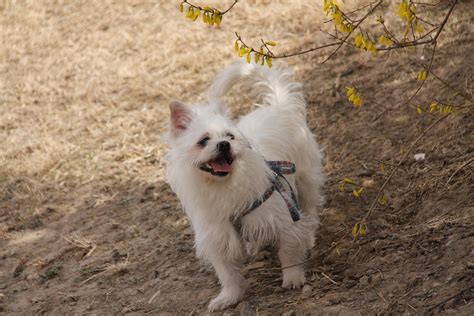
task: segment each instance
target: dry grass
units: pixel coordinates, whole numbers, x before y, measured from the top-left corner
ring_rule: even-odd
[[[92,241],[82,237],[77,236],[77,234],[73,234],[75,235],[68,237],[64,237],[65,240],[74,246],[83,249],[87,251],[84,256],[84,258],[88,257],[89,256],[94,252],[97,247],[97,245],[93,242]]]
[[[243,0],[225,17],[221,29],[185,20],[174,1],[4,1],[0,2],[0,224],[0,280],[0,313],[125,313],[134,311],[189,314],[192,310],[201,312],[218,287],[213,275],[201,269],[193,254],[192,232],[179,207],[179,203],[164,182],[163,155],[167,147],[160,139],[167,126],[169,100],[177,98],[189,103],[204,102],[206,90],[215,73],[233,59],[234,30],[253,45],[262,37],[280,42],[279,49],[290,51],[325,42],[327,37],[317,31],[324,20],[319,3],[300,1]],[[369,219],[367,238],[354,242],[350,236],[351,225],[362,218],[383,181],[402,156],[400,149],[407,148],[437,117],[419,114],[403,101],[416,89],[417,61],[430,55],[421,49],[387,53],[375,59],[368,54],[347,48],[326,64],[320,65],[321,55],[307,55],[277,63],[293,65],[297,79],[304,83],[309,105],[308,121],[326,151],[327,203],[322,213],[322,225],[308,270],[312,293],[303,299],[298,292],[281,292],[277,261],[266,257],[248,275],[251,286],[246,299],[259,298],[259,310],[274,313],[287,309],[348,312],[358,310],[393,313],[464,308],[470,271],[463,264],[470,260],[466,249],[472,249],[472,191],[473,171],[472,105],[436,126],[414,149],[416,153],[427,153],[425,162],[417,162],[409,155],[387,187],[388,206],[377,205]],[[472,94],[473,5],[461,0],[439,41],[433,70],[457,89]],[[415,101],[428,104],[432,99],[451,99],[452,91],[437,81],[429,81]],[[343,93],[346,85],[359,85],[369,101],[360,111],[354,111]],[[338,189],[338,181],[346,177],[367,185],[360,200]],[[235,115],[249,111],[252,94],[234,92],[228,99]],[[440,20],[446,5],[429,17]],[[228,2],[208,1],[224,8]],[[379,170],[381,161],[386,165],[386,173]],[[356,1],[345,1],[348,6],[357,6]],[[396,26],[398,22],[392,16],[387,19]],[[80,271],[96,273],[86,277]]]

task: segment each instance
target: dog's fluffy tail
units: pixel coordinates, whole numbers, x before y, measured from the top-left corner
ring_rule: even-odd
[[[262,95],[263,99],[263,105],[268,105],[288,108],[292,110],[300,110],[305,116],[306,110],[306,103],[302,91],[302,85],[298,83],[291,81],[292,70],[275,68],[269,69],[264,66],[257,65],[253,63],[249,64],[241,62],[235,62],[218,74],[214,82],[210,87],[209,96],[212,101],[218,100],[224,95],[236,84],[240,82],[250,85]]]

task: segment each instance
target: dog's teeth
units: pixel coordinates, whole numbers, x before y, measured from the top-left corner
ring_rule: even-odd
[[[205,166],[207,168],[212,169],[210,164],[208,163],[206,163]]]

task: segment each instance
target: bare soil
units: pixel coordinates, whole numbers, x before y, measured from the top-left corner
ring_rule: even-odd
[[[216,71],[233,60],[233,30],[258,43],[260,36],[279,41],[281,51],[304,48],[326,37],[317,31],[323,20],[320,7],[301,1],[242,1],[224,19],[222,27],[216,30],[184,18],[173,1],[142,2],[143,1],[2,1],[0,9],[0,314],[11,315],[129,315],[190,315],[205,314],[208,301],[220,290],[215,274],[195,258],[192,231],[178,201],[164,179],[164,145],[160,138],[168,121],[167,104],[175,98],[190,103],[199,102]],[[402,52],[394,51],[375,57],[346,46],[333,59],[321,65],[322,54],[306,55],[274,64],[294,66],[297,80],[304,83],[309,107],[308,121],[325,151],[326,199],[311,259],[307,262],[308,282],[303,290],[283,290],[277,257],[266,251],[248,260],[245,273],[250,285],[243,302],[224,311],[225,315],[382,314],[433,314],[474,315],[474,222],[473,166],[474,148],[472,99],[474,64],[474,2],[460,0],[439,41],[432,71],[472,101],[467,101],[438,80],[431,78],[412,103],[404,102],[417,88],[418,61],[427,62],[431,52],[420,47]],[[364,216],[385,179],[421,131],[443,115],[425,111],[433,100],[463,105],[427,133],[403,163],[384,191],[388,203],[378,204],[367,220],[367,235],[354,240],[350,229]],[[358,85],[367,100],[361,109],[354,109],[345,96],[345,86]],[[244,93],[228,98],[235,116],[251,110],[251,97]],[[348,188],[340,190],[340,180],[348,177],[365,190],[359,199]],[[447,1],[430,12],[428,18],[439,23],[450,5]],[[425,153],[425,160],[417,161],[413,158],[416,153]],[[424,108],[421,115],[415,110],[418,103]]]

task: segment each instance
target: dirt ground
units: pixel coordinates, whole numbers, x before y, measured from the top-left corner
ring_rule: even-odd
[[[205,315],[208,301],[220,290],[216,277],[194,257],[192,231],[176,197],[165,182],[163,155],[167,148],[160,138],[167,125],[169,100],[180,99],[190,104],[204,100],[205,92],[214,74],[233,60],[234,30],[255,44],[262,37],[280,42],[276,52],[297,50],[328,40],[319,30],[324,19],[320,6],[304,1],[284,1],[242,0],[226,17],[218,29],[184,19],[175,1],[0,1],[0,315],[101,315],[150,314]],[[275,62],[276,66],[289,64],[294,67],[297,80],[304,83],[309,107],[309,122],[325,152],[326,199],[311,259],[307,263],[308,281],[303,290],[282,290],[279,262],[270,251],[249,259],[245,272],[250,285],[243,302],[226,310],[225,314],[294,315],[431,314],[474,315],[474,224],[473,165],[474,149],[472,100],[474,64],[474,2],[460,0],[440,37],[432,71],[468,98],[469,102],[432,77],[412,103],[403,102],[417,89],[418,61],[428,61],[430,52],[420,47],[402,52],[393,51],[374,57],[346,46],[329,63],[319,63],[328,51]],[[378,204],[367,220],[367,235],[354,241],[351,235],[352,226],[363,218],[381,185],[413,141],[442,114],[425,111],[433,99],[463,106],[430,130],[409,155],[383,193],[388,203]],[[358,85],[367,99],[362,109],[354,109],[345,96],[345,86]],[[250,111],[251,96],[235,94],[228,99],[235,116]],[[340,179],[349,178],[365,190],[358,199],[348,190],[340,191]],[[426,17],[439,24],[450,5],[445,0]],[[424,152],[425,159],[417,162],[412,155]],[[423,114],[417,114],[416,104],[423,106]]]

